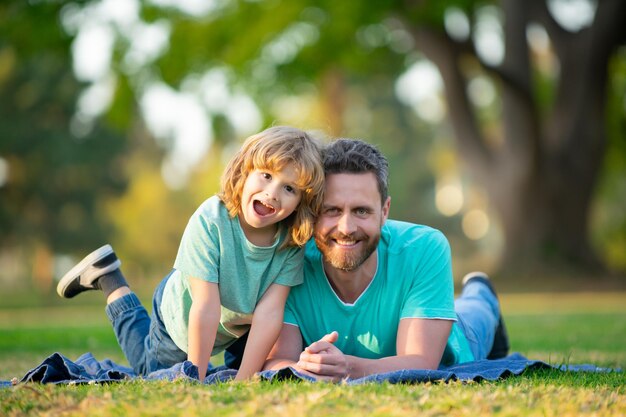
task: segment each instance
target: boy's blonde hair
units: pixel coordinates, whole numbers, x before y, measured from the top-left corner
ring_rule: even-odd
[[[294,164],[298,177],[296,185],[302,192],[301,200],[296,209],[288,218],[283,221],[289,229],[289,233],[282,247],[293,246],[303,246],[313,234],[314,223],[321,208],[324,186],[324,173],[321,153],[322,146],[319,140],[299,129],[286,126],[274,126],[247,138],[240,149],[229,162],[221,178],[221,190],[218,195],[227,207],[230,215],[234,217],[240,212],[242,195],[244,184],[250,172],[256,169],[276,172],[281,170],[289,164]]]

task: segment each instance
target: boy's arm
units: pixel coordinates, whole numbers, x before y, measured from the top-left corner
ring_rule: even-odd
[[[254,312],[252,322],[241,365],[235,379],[238,380],[248,379],[263,368],[264,362],[277,338],[281,330],[283,323],[284,306],[289,293],[290,287],[278,284],[272,284],[267,290],[257,305]]]
[[[199,379],[202,381],[206,375],[207,370],[214,344],[221,313],[221,308],[219,290],[218,284],[205,281],[195,278],[190,278],[190,284],[192,299],[192,303],[189,315],[188,332],[188,358],[192,363],[198,367]]]

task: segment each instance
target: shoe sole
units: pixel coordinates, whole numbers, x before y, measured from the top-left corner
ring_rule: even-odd
[[[69,298],[64,295],[67,288],[71,283],[82,276],[85,271],[99,261],[114,253],[112,247],[108,244],[107,244],[87,255],[81,262],[76,265],[67,273],[62,277],[57,286],[57,293],[64,298]],[[103,269],[94,269],[94,273],[101,275],[104,273],[109,272],[119,267],[121,263],[118,259],[115,262]],[[89,282],[92,278],[92,274],[84,276],[83,281]]]

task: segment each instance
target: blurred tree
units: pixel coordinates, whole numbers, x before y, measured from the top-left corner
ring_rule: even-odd
[[[176,93],[199,106],[212,121],[213,140],[222,144],[242,135],[241,125],[250,124],[253,112],[240,93],[252,95],[260,110],[263,124],[291,118],[283,115],[311,112],[308,121],[335,135],[357,135],[382,144],[387,151],[409,154],[422,153],[423,147],[412,148],[403,138],[431,131],[406,122],[399,130],[384,125],[405,120],[379,117],[398,104],[377,106],[376,88],[386,100],[398,76],[425,57],[437,66],[444,81],[448,115],[461,161],[477,182],[484,187],[505,231],[506,249],[504,260],[509,270],[543,265],[547,262],[574,262],[589,268],[601,267],[589,244],[589,213],[606,149],[607,90],[613,77],[608,68],[625,39],[625,2],[617,0],[587,1],[589,21],[575,28],[566,26],[574,17],[557,22],[558,10],[567,0],[497,1],[459,0],[446,1],[392,0],[373,2],[345,2],[325,0],[180,2],[164,4],[156,1],[114,3],[104,0],[84,3],[67,3],[61,10],[65,27],[73,38],[75,64],[80,44],[99,51],[98,44],[87,42],[85,33],[114,36],[109,48],[87,58],[109,57],[110,70],[115,74],[115,95],[105,120],[120,128],[129,126],[137,109],[149,120],[147,106],[157,96],[165,103],[175,101]],[[175,128],[162,122],[169,115],[163,112],[153,122],[153,133],[170,154],[176,152]],[[497,98],[486,104],[480,101],[492,89]],[[416,195],[423,190],[420,180],[414,179]],[[415,202],[403,192],[402,201]],[[301,106],[311,97],[312,107]],[[194,125],[190,130],[201,131],[203,127]],[[615,114],[623,120],[623,109]],[[103,79],[90,80],[97,86]],[[480,45],[491,41],[487,50]]]
[[[609,66],[618,49],[626,40],[626,2],[615,0],[600,1],[588,26],[572,31],[559,24],[549,8],[551,2],[537,0],[528,2],[504,0],[499,4],[503,25],[504,57],[496,66],[487,62],[468,39],[455,39],[443,29],[443,19],[438,19],[432,24],[416,24],[417,17],[434,10],[431,2],[407,2],[407,14],[401,17],[420,50],[438,66],[444,79],[450,118],[455,131],[459,153],[469,169],[487,190],[491,201],[501,218],[507,243],[505,261],[515,268],[532,266],[547,261],[564,261],[591,268],[599,267],[598,258],[589,245],[590,207],[606,150],[607,93],[609,86]],[[502,109],[495,145],[479,121],[468,97],[467,86],[476,70],[476,64],[495,81],[499,91]],[[544,72],[528,40],[532,22],[540,25],[549,37],[557,71]],[[477,2],[458,2],[472,23],[477,22]],[[548,90],[549,99],[540,96]]]
[[[506,244],[503,260],[511,270],[540,267],[547,263],[572,264],[588,269],[601,269],[601,263],[589,244],[590,209],[606,150],[607,91],[609,87],[609,64],[626,39],[626,2],[615,0],[588,2],[589,21],[575,28],[566,28],[567,19],[557,23],[558,1],[461,1],[436,2],[403,0],[379,2],[244,2],[226,7],[216,14],[210,24],[195,21],[179,31],[174,26],[172,56],[166,55],[160,62],[167,80],[177,82],[184,73],[165,70],[175,55],[178,68],[192,69],[206,55],[181,51],[181,45],[199,44],[193,40],[203,39],[210,61],[224,63],[239,70],[243,80],[261,103],[270,103],[286,91],[299,92],[313,82],[327,102],[328,115],[325,120],[331,133],[343,132],[346,108],[351,106],[344,86],[382,74],[393,76],[404,70],[416,49],[438,66],[444,82],[448,112],[460,157],[468,170],[485,189],[502,223]],[[478,78],[494,85],[499,98],[487,113],[467,93]],[[500,29],[503,52],[500,58],[488,59],[489,52],[498,52],[498,42],[482,55],[477,45],[487,17],[491,17],[491,39]],[[546,35],[550,48],[539,52],[531,43],[533,34]]]
[[[102,205],[106,198],[123,190],[125,181],[116,164],[116,159],[124,149],[125,141],[122,136],[97,124],[90,134],[79,138],[70,134],[70,126],[78,95],[82,88],[72,74],[70,51],[70,39],[63,31],[57,19],[60,7],[57,2],[42,2],[35,6],[23,1],[11,1],[0,4],[0,116],[0,159],[3,163],[3,178],[0,184],[0,250],[23,254],[22,262],[33,266],[29,273],[43,291],[52,287],[53,253],[66,253],[80,249],[81,253],[106,241],[108,229],[103,217]]]
[[[626,205],[624,197],[626,193],[626,141],[624,137],[626,130],[626,119],[625,115],[626,99],[626,47],[622,49],[611,64],[611,84],[608,92],[609,98],[607,108],[607,130],[608,140],[606,157],[604,161],[600,182],[593,205],[591,229],[593,241],[597,247],[601,249],[608,264],[617,270],[626,271],[626,225]]]

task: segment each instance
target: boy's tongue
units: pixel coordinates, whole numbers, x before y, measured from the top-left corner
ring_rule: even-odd
[[[259,201],[255,200],[254,203],[254,208],[257,213],[262,216],[264,216],[270,214],[275,211],[274,210],[274,209],[265,205]]]

